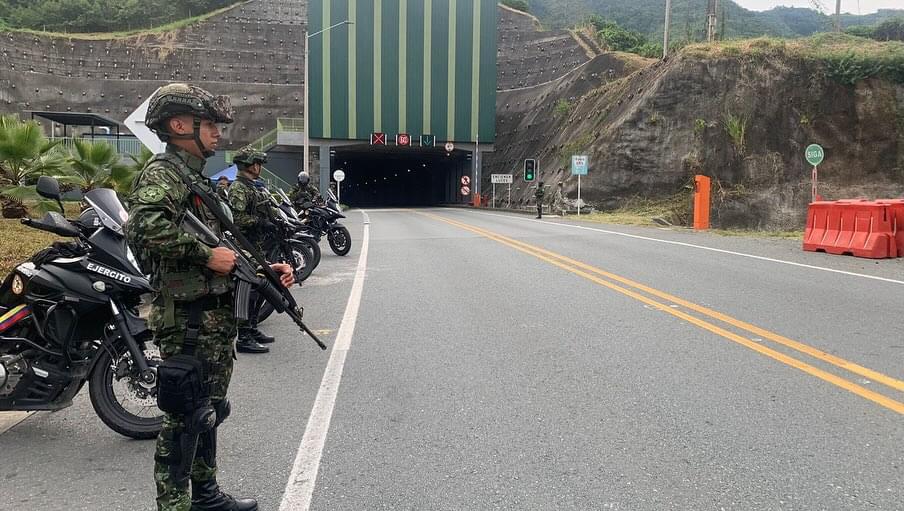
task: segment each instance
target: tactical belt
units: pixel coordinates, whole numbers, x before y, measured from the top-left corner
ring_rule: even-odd
[[[228,304],[231,304],[230,293],[226,293],[219,295],[209,296],[186,303],[188,310],[188,315],[186,331],[183,342],[182,353],[190,356],[194,356],[196,346],[202,321],[203,312],[220,308]]]

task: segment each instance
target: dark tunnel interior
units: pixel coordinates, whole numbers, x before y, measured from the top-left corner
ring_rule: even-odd
[[[331,176],[335,170],[343,169],[345,176],[340,188],[341,202],[353,207],[389,207],[428,206],[459,201],[458,182],[461,173],[469,173],[470,153],[457,150],[447,153],[443,148],[393,147],[376,147],[367,145],[335,147],[331,155]]]

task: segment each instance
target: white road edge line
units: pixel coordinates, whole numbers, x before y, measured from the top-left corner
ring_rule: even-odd
[[[886,282],[895,284],[904,285],[904,281],[864,274],[800,263],[739,252],[676,241],[654,238],[615,231],[563,223],[539,220],[543,224],[568,227],[637,239],[687,247],[732,255],[805,268]],[[495,216],[536,223],[537,219],[514,216],[495,213],[464,210],[471,213]]]
[[[326,368],[301,442],[278,511],[307,511],[311,503],[323,450],[328,432],[346,358],[353,336],[361,300],[365,275],[369,241],[369,225],[365,224],[357,268],[348,303]]]

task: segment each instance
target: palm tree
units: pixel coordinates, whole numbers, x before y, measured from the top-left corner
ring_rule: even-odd
[[[121,162],[121,158],[114,146],[106,142],[94,142],[77,138],[73,140],[73,145],[69,159],[72,171],[68,182],[79,187],[83,194],[97,187],[115,186],[116,178],[125,179],[124,175],[128,173],[129,168]]]
[[[127,155],[133,163],[125,166],[117,172],[111,174],[111,183],[113,187],[119,194],[124,195],[128,194],[135,178],[148,162],[155,154],[146,147],[142,146],[140,154],[138,156],[131,154]]]
[[[27,211],[22,201],[26,199],[38,199],[33,184],[40,175],[60,175],[66,170],[66,161],[58,146],[58,142],[50,141],[46,138],[40,125],[35,121],[22,122],[16,115],[0,116],[0,207],[4,218],[15,218],[25,216]],[[42,201],[38,209],[47,209]]]

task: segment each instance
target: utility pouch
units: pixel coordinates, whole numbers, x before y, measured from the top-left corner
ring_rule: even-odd
[[[166,413],[189,415],[198,409],[210,406],[210,400],[209,387],[206,381],[206,371],[205,364],[194,355],[178,354],[169,357],[156,367],[159,384],[157,395],[158,407]]]
[[[200,329],[201,318],[203,313],[203,304],[200,300],[192,303],[189,308],[187,325],[181,353],[167,357],[157,368],[158,388],[157,395],[158,407],[164,412],[191,416],[211,407],[209,385],[207,381],[207,368],[206,363],[195,356],[195,348]]]

